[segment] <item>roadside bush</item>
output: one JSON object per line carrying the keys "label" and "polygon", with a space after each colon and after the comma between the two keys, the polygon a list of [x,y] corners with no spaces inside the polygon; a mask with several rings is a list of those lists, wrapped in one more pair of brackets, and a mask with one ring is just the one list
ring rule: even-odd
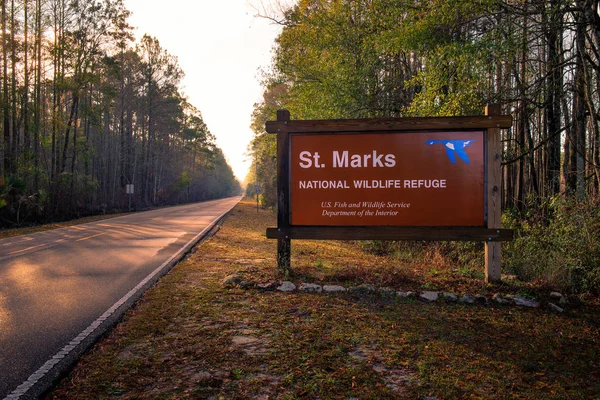
{"label": "roadside bush", "polygon": [[363,250],[371,254],[378,255],[387,255],[397,250],[400,245],[399,242],[386,240],[366,240],[362,242]]}
{"label": "roadside bush", "polygon": [[0,188],[0,227],[11,227],[20,226],[24,223],[29,222],[35,222],[41,217],[48,199],[44,190],[30,195],[26,193],[23,179],[13,176],[8,176],[5,185]]}
{"label": "roadside bush", "polygon": [[437,242],[415,241],[391,241],[370,240],[362,242],[363,248],[366,252],[377,255],[392,255],[397,259],[405,263],[412,264],[418,264],[427,263],[437,268],[445,269],[450,268],[465,268],[467,269],[478,268],[483,264],[483,243],[473,242]]}
{"label": "roadside bush", "polygon": [[600,293],[600,208],[597,204],[566,201],[556,197],[549,203],[550,218],[531,217],[525,220],[521,220],[509,212],[504,215],[504,226],[515,229],[515,240],[504,245],[503,260],[504,269],[516,275],[522,280],[531,281],[574,292],[589,292]]}
{"label": "roadside bush", "polygon": [[[591,293],[600,294],[600,205],[592,202],[576,202],[557,197],[548,201],[543,215],[530,212],[525,217],[507,210],[503,215],[503,227],[514,229],[515,237],[513,241],[503,243],[503,273],[516,275],[521,281],[534,283],[573,293]],[[438,270],[453,270],[464,276],[482,276],[484,261],[484,244],[480,242],[410,242],[378,241],[362,241],[362,248],[371,254],[382,255],[392,255],[398,260],[407,265],[427,265]]]}
{"label": "roadside bush", "polygon": [[449,264],[457,266],[460,268],[473,269],[481,269],[481,267],[484,263],[484,246],[483,242],[453,241],[455,242],[440,242],[440,250]]}

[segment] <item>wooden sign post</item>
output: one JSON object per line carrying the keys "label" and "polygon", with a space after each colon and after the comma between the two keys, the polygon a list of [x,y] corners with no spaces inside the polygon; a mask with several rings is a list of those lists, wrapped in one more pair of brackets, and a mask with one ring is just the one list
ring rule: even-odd
{"label": "wooden sign post", "polygon": [[277,134],[278,173],[277,178],[278,211],[277,228],[267,228],[267,237],[278,239],[278,267],[283,274],[290,273],[291,239],[358,240],[456,240],[485,241],[487,282],[500,280],[500,242],[512,239],[512,231],[500,228],[501,147],[500,129],[512,126],[512,117],[499,115],[499,107],[489,106],[485,116],[466,117],[294,121],[287,110],[278,110],[277,121],[267,121],[266,132]]}
{"label": "wooden sign post", "polygon": [[[487,165],[487,228],[499,230],[501,226],[501,158],[502,152],[500,136],[500,128],[504,126],[499,125],[488,129],[488,145],[487,152],[488,156]],[[488,239],[485,243],[485,276],[486,282],[490,282],[499,281],[501,277],[501,242]],[[486,114],[490,119],[500,114],[500,105],[490,105],[486,107]]]}

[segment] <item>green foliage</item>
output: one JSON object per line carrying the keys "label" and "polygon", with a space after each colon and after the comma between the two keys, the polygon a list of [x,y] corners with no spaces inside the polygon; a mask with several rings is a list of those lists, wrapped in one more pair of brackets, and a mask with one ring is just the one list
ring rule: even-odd
{"label": "green foliage", "polygon": [[97,192],[100,187],[99,181],[90,175],[85,175],[79,178],[79,185],[80,189],[77,191],[81,194],[85,196],[90,196]]}
{"label": "green foliage", "polygon": [[407,114],[417,116],[438,116],[471,115],[481,114],[486,100],[486,85],[482,78],[485,74],[486,66],[483,62],[475,47],[467,44],[457,43],[452,43],[429,52],[427,67],[422,70],[408,82],[409,87],[419,88],[418,92],[410,106],[407,110]]}
{"label": "green foliage", "polygon": [[[560,197],[554,197],[546,210],[550,217],[544,217],[531,213],[525,218],[514,212],[508,211],[503,214],[503,226],[515,230],[515,240],[503,244],[503,273],[516,275],[520,280],[575,293],[600,293],[600,205],[589,202],[567,201]],[[365,241],[362,246],[367,252],[379,255],[392,255],[400,261],[414,264],[423,263],[436,267],[456,269],[464,277],[483,279],[484,250],[481,242],[413,242]]]}
{"label": "green foliage", "polygon": [[275,185],[271,181],[276,173],[274,137],[264,133],[264,122],[274,119],[277,108],[287,108],[294,119],[312,119],[415,116],[468,115],[480,114],[493,95],[489,77],[497,66],[492,60],[499,57],[504,48],[498,45],[498,32],[488,28],[490,13],[498,3],[492,0],[474,2],[463,0],[457,1],[409,2],[402,0],[332,0],[301,0],[284,15],[284,28],[276,41],[275,54],[271,71],[264,79],[264,100],[255,105],[252,127],[256,135],[250,149],[263,191],[264,205],[275,205]]}
{"label": "green foliage", "polygon": [[276,168],[277,164],[276,155],[276,136],[264,133],[255,137],[249,147],[249,152],[252,156],[252,164],[247,181],[248,187],[254,189],[252,194],[256,194],[256,190],[259,190],[261,205],[265,208],[271,208],[276,206],[277,200],[276,196],[277,180]]}
{"label": "green foliage", "polygon": [[575,292],[591,292],[600,293],[600,206],[596,204],[571,201],[555,198],[549,207],[553,217],[546,219],[532,217],[526,220],[519,219],[517,215],[507,212],[504,216],[505,225],[513,228],[516,232],[515,240],[506,245],[503,255],[505,269],[526,281],[534,281]]}
{"label": "green foliage", "polygon": [[473,242],[458,241],[454,242],[445,242],[441,243],[441,252],[451,265],[458,266],[459,270],[462,269],[463,271],[475,269],[480,269],[480,266],[484,264],[484,245],[480,242]]}
{"label": "green foliage", "polygon": [[27,194],[25,181],[19,177],[11,175],[7,177],[4,187],[0,187],[0,225],[19,226],[26,222],[31,222],[36,220],[41,216],[44,211],[48,198],[45,191],[41,190],[33,194]]}
{"label": "green foliage", "polygon": [[191,184],[191,179],[188,173],[189,172],[183,172],[179,179],[175,181],[174,185],[177,189],[182,191],[183,190],[187,189]]}
{"label": "green foliage", "polygon": [[398,32],[398,23],[402,10],[398,1],[319,1],[300,1],[287,16],[287,23],[276,42],[276,54],[274,60],[274,72],[271,81],[285,82],[290,89],[285,104],[295,118],[312,119],[388,116],[398,116],[410,101],[410,90],[404,90],[404,83],[413,73],[409,60],[410,56],[405,49],[393,48],[388,42],[388,38]]}

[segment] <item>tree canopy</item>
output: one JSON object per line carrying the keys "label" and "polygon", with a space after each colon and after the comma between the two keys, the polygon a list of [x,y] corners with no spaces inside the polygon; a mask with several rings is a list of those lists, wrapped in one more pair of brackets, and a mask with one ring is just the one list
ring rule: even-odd
{"label": "tree canopy", "polygon": [[175,57],[163,49],[156,38],[146,35],[135,44],[128,20],[130,14],[122,0],[2,0],[1,29],[0,109],[3,131],[0,142],[0,226],[20,225],[24,222],[54,218],[65,218],[127,207],[126,185],[134,184],[133,205],[139,207],[202,200],[229,195],[239,190],[239,185],[204,121],[201,112],[188,102],[179,85],[184,74]]}
{"label": "tree canopy", "polygon": [[[293,119],[477,115],[483,114],[486,104],[499,103],[504,113],[514,115],[514,128],[503,133],[503,206],[525,213],[529,210],[544,210],[554,196],[580,199],[597,199],[600,182],[600,91],[600,18],[596,1],[492,0],[471,1],[461,0],[300,0],[280,15],[266,15],[282,25],[282,31],[276,41],[272,65],[264,81],[264,100],[255,105],[253,129],[256,135],[250,147],[259,181],[267,193],[272,187],[273,167],[274,147],[264,130],[264,121],[275,119],[276,108],[289,108]],[[264,203],[272,207],[274,195],[265,195]]]}

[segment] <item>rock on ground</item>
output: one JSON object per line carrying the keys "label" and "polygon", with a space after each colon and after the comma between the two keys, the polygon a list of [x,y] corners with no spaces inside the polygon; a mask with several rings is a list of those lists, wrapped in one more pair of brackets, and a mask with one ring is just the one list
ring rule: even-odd
{"label": "rock on ground", "polygon": [[296,285],[293,283],[288,281],[284,281],[276,288],[278,291],[285,292],[291,292],[296,290]]}
{"label": "rock on ground", "polygon": [[342,286],[338,285],[324,285],[322,289],[325,292],[329,293],[342,292],[346,292],[346,288]]}
{"label": "rock on ground", "polygon": [[383,297],[394,297],[396,293],[395,289],[390,287],[383,287],[379,289],[379,294]]}
{"label": "rock on ground", "polygon": [[564,311],[564,309],[555,304],[550,302],[549,304],[548,302],[548,307],[549,307],[551,311],[558,313],[563,313]]}
{"label": "rock on ground", "polygon": [[567,299],[561,293],[557,292],[551,292],[550,295],[551,299],[558,302],[561,306],[563,306],[567,304]]}
{"label": "rock on ground", "polygon": [[377,288],[373,285],[363,284],[358,286],[352,287],[348,289],[348,292],[356,294],[374,294],[377,292]]}
{"label": "rock on ground", "polygon": [[445,300],[449,302],[454,302],[458,301],[458,299],[457,295],[454,294],[449,292],[445,292],[441,294],[441,297]]}
{"label": "rock on ground", "polygon": [[429,291],[425,291],[421,293],[419,297],[424,300],[431,302],[433,302],[437,301],[439,297],[439,293],[437,292]]}
{"label": "rock on ground", "polygon": [[309,283],[301,283],[299,289],[300,291],[309,292],[314,292],[318,293],[322,292],[323,289],[321,285]]}
{"label": "rock on ground", "polygon": [[473,304],[476,302],[476,298],[473,295],[467,294],[463,296],[459,299],[460,304],[461,303],[469,304]]}
{"label": "rock on ground", "polygon": [[519,296],[515,296],[513,300],[514,300],[515,304],[519,306],[536,308],[539,307],[539,303],[534,299],[529,299]]}

